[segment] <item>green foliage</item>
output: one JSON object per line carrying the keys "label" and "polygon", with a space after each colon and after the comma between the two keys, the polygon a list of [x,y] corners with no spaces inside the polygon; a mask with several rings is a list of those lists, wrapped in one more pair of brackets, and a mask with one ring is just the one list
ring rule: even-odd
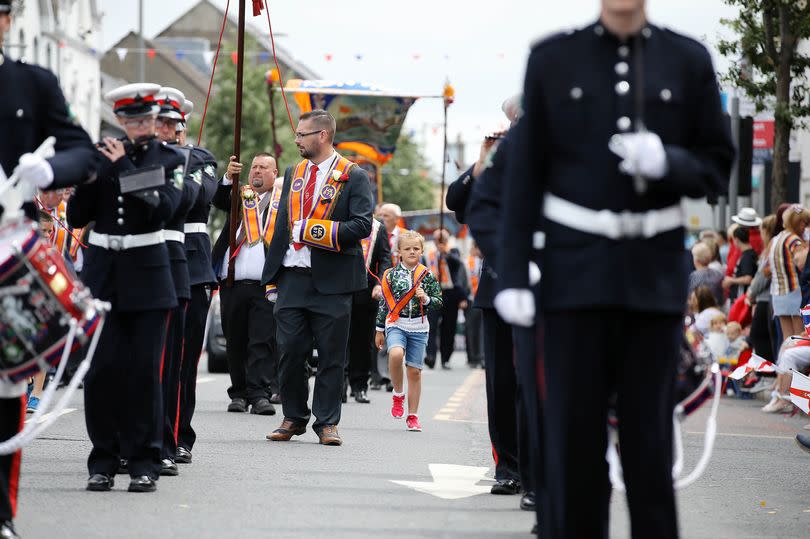
{"label": "green foliage", "polygon": [[430,172],[420,146],[403,131],[400,135],[394,156],[383,168],[383,201],[397,204],[405,211],[414,210],[429,209],[436,206],[436,194],[438,189],[436,185],[430,178]]}

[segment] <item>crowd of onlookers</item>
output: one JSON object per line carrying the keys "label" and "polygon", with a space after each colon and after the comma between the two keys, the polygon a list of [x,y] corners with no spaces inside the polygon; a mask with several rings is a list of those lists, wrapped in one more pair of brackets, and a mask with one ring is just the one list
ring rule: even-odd
{"label": "crowd of onlookers", "polygon": [[789,397],[791,369],[804,373],[810,366],[810,341],[800,340],[809,336],[810,317],[802,318],[802,308],[810,303],[810,268],[806,263],[810,238],[810,211],[797,204],[781,204],[774,214],[760,217],[753,208],[742,208],[726,231],[704,230],[695,238],[691,248],[694,268],[689,278],[688,316],[692,331],[703,340],[726,373],[747,362],[753,354],[776,364],[776,376],[755,372],[745,378],[739,384],[729,381],[727,393],[749,394],[771,390],[771,399],[761,410],[767,413],[794,412],[794,406]]}

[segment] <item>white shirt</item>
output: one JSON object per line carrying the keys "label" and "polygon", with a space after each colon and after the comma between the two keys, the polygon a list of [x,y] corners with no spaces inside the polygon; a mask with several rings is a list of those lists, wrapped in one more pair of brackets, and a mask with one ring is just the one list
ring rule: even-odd
{"label": "white shirt", "polygon": [[[298,267],[311,268],[311,249],[306,245],[299,250],[295,250],[291,242],[281,264],[285,267]],[[330,156],[320,163],[316,163],[318,170],[316,174],[316,183],[313,197],[314,199],[313,204],[317,202],[321,190],[327,178],[327,174],[331,169],[338,156],[334,151]],[[309,178],[311,162],[304,173],[305,183],[303,189],[306,190],[306,182]]]}
{"label": "white shirt", "polygon": [[[235,261],[234,270],[234,281],[247,280],[261,281],[265,260],[265,248],[263,239],[251,247],[246,241],[238,251]],[[223,279],[227,278],[228,266],[230,255],[230,248],[228,247],[225,253],[219,277]],[[259,200],[260,205],[264,197],[271,196],[271,192],[265,192],[260,195]],[[230,185],[232,181],[223,179],[223,185]],[[238,237],[242,227],[241,222],[236,232]]]}

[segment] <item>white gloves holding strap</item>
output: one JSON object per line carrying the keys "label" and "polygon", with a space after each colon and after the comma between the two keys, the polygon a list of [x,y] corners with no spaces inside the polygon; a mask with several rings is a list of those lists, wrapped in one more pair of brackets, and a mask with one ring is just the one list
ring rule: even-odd
{"label": "white gloves holding strap", "polygon": [[41,156],[34,153],[26,153],[20,157],[19,162],[14,172],[18,177],[20,182],[25,182],[39,189],[46,189],[52,184],[54,177],[53,169],[46,159]]}
{"label": "white gloves holding strap", "polygon": [[657,134],[650,132],[618,134],[612,136],[609,142],[609,149],[623,159],[619,166],[620,171],[631,176],[639,175],[651,181],[659,180],[665,176],[668,170],[666,155],[662,141]]}
{"label": "white gloves holding strap", "polygon": [[[497,294],[494,300],[495,307],[502,319],[509,324],[524,327],[530,327],[534,324],[535,316],[535,306],[534,295],[532,291],[528,289],[505,289]],[[534,262],[529,262],[529,282],[532,287],[538,283],[541,277],[541,273],[538,267]]]}

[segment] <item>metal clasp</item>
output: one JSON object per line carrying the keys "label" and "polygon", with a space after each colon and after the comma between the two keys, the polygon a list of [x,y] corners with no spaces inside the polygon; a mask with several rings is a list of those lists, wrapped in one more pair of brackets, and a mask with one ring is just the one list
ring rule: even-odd
{"label": "metal clasp", "polygon": [[120,251],[123,247],[123,242],[122,238],[116,237],[109,237],[108,243],[109,245],[109,249],[115,251]]}

